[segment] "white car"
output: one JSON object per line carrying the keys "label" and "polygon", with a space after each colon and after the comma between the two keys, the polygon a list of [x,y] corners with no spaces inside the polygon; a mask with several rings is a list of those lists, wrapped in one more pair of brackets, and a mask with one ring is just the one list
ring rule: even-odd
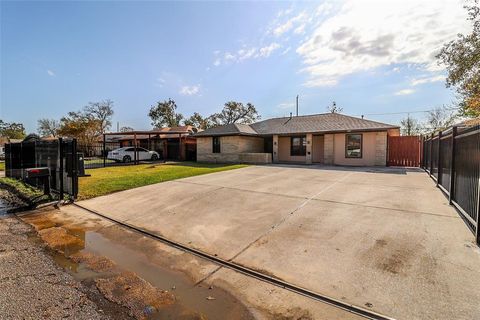
{"label": "white car", "polygon": [[[124,148],[119,148],[112,151],[108,152],[107,159],[112,160],[119,162],[123,162],[127,163],[135,160],[135,147],[122,147]],[[154,151],[150,151],[143,148],[137,147],[137,160],[143,161],[144,160],[150,160],[154,161],[159,159],[159,154]]]}

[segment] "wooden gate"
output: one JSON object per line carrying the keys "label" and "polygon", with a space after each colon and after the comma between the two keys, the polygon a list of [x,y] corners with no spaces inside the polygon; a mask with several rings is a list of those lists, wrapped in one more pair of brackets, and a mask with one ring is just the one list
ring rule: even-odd
{"label": "wooden gate", "polygon": [[388,158],[387,162],[388,166],[400,166],[415,167],[419,167],[421,162],[421,153],[422,141],[420,136],[388,136]]}

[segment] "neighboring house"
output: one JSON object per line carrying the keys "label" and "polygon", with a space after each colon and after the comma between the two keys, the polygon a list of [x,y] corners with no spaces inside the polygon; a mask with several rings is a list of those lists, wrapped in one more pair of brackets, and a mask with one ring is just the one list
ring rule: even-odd
{"label": "neighboring house", "polygon": [[204,162],[282,163],[326,164],[363,166],[385,166],[387,162],[387,135],[398,136],[400,131],[398,126],[377,122],[336,113],[321,114],[292,117],[274,118],[251,124],[230,124],[209,129],[193,135],[197,138],[197,161]]}
{"label": "neighboring house", "polygon": [[115,133],[109,133],[105,135],[105,140],[107,143],[107,149],[112,149],[111,143],[117,143],[119,147],[123,147],[134,146],[136,141],[137,146],[150,150],[158,152],[162,159],[179,160],[195,160],[196,152],[196,139],[192,135],[198,130],[191,126],[181,126],[177,127],[156,128],[150,131],[138,131]]}

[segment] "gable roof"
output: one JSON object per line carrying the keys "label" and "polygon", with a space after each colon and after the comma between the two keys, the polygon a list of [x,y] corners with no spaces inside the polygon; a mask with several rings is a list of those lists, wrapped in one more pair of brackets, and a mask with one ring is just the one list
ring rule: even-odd
{"label": "gable roof", "polygon": [[373,131],[393,129],[400,127],[392,125],[345,115],[336,113],[321,114],[291,117],[273,118],[248,125],[244,124],[231,124],[212,128],[195,134],[195,136],[237,135],[256,135],[287,134],[312,133],[344,132],[349,131]]}

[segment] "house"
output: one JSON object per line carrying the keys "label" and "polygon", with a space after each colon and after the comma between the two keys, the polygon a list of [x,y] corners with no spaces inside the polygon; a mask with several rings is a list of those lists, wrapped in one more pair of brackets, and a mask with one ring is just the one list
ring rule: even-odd
{"label": "house", "polygon": [[385,166],[387,162],[387,136],[399,136],[399,126],[392,125],[336,113],[322,114],[276,118],[266,120],[251,124],[240,124],[236,123],[212,128],[195,134],[197,141],[197,161],[204,162],[228,162],[255,163],[263,164],[268,163],[295,163],[310,164],[315,163],[337,165],[368,166]]}
{"label": "house", "polygon": [[196,152],[196,138],[192,136],[198,130],[191,126],[180,126],[176,127],[170,127],[158,128],[148,131],[138,131],[109,133],[105,134],[106,148],[108,150],[120,147],[125,147],[137,145],[139,147],[158,152],[162,159],[177,160],[195,160]]}

